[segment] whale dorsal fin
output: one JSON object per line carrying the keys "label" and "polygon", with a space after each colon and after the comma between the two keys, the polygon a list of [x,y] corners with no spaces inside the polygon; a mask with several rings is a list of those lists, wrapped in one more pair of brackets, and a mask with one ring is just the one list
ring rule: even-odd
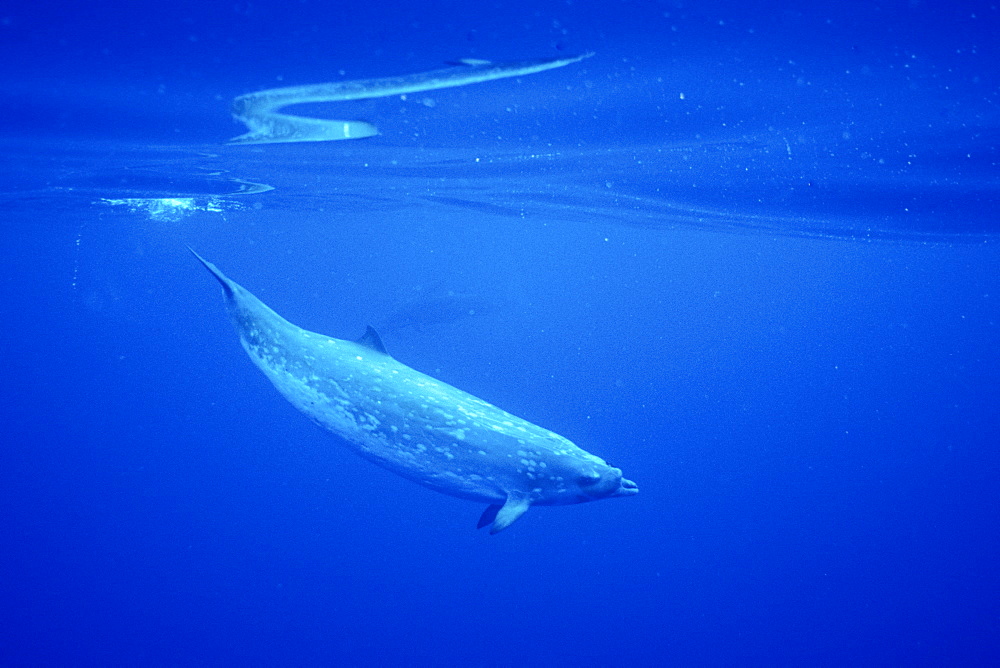
{"label": "whale dorsal fin", "polygon": [[507,501],[503,505],[495,504],[488,506],[480,518],[476,528],[481,528],[492,523],[490,534],[495,534],[509,526],[527,511],[530,507],[531,503],[528,498],[521,496],[509,495]]}
{"label": "whale dorsal fin", "polygon": [[356,341],[359,344],[373,350],[383,354],[388,355],[383,343],[379,335],[374,328],[369,325],[364,335]]}

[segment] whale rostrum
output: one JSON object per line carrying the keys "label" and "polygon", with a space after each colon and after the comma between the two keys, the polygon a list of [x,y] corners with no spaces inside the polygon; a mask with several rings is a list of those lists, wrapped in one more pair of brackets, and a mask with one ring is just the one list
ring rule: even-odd
{"label": "whale rostrum", "polygon": [[477,524],[494,534],[510,525],[534,505],[562,505],[637,494],[638,485],[622,477],[622,471],[557,434],[511,414],[483,400],[404,365],[388,354],[377,332],[370,327],[358,341],[343,340],[308,331],[285,320],[215,266],[194,253],[222,286],[227,308],[246,353],[287,400],[316,423],[339,437],[357,454],[408,479],[445,494],[489,504]]}

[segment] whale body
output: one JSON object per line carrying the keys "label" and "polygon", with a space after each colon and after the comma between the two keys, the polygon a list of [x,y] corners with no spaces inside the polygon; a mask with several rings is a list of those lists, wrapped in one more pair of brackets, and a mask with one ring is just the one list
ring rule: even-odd
{"label": "whale body", "polygon": [[222,285],[227,308],[246,353],[287,400],[323,428],[337,435],[361,456],[408,479],[445,494],[489,504],[479,520],[479,528],[490,525],[493,534],[507,527],[534,505],[562,505],[637,494],[637,484],[622,477],[622,471],[557,434],[515,416],[483,400],[404,365],[390,356],[372,327],[357,341],[343,340],[304,330],[283,318],[197,253],[194,254]]}

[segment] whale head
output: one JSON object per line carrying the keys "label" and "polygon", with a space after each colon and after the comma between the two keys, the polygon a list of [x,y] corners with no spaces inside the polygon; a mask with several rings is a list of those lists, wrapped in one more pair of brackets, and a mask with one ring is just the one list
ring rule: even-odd
{"label": "whale head", "polygon": [[477,526],[481,528],[493,524],[489,533],[494,534],[504,529],[526,512],[533,505],[547,506],[575,504],[609,498],[631,496],[639,492],[637,484],[623,477],[621,470],[586,452],[585,457],[569,462],[553,462],[555,466],[546,468],[548,485],[535,486],[541,481],[536,477],[531,492],[517,489],[508,490],[506,501],[502,504],[497,503],[489,506],[482,515]]}
{"label": "whale head", "polygon": [[629,496],[637,494],[639,490],[636,483],[623,477],[622,470],[589,453],[581,452],[580,456],[568,457],[564,459],[550,460],[543,476],[536,478],[536,485],[541,481],[546,482],[535,488],[537,494],[533,499],[533,505],[568,505],[610,498]]}
{"label": "whale head", "polygon": [[632,481],[624,478],[620,469],[605,464],[603,468],[577,476],[575,483],[576,500],[570,502],[584,502],[608,498],[633,495],[638,493],[638,485]]}

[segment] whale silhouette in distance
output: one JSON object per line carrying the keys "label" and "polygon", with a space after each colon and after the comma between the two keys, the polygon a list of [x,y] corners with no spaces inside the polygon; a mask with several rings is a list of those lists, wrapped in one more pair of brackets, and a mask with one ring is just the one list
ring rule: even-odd
{"label": "whale silhouette in distance", "polygon": [[446,289],[439,284],[414,290],[410,296],[390,309],[388,314],[378,323],[377,328],[382,333],[397,333],[406,330],[424,332],[437,326],[452,325],[466,319],[494,314],[510,307],[510,302],[504,298],[477,292]]}
{"label": "whale silhouette in distance", "polygon": [[534,505],[563,505],[638,494],[637,484],[623,478],[621,470],[578,447],[567,439],[400,363],[388,354],[378,334],[370,327],[358,341],[343,340],[307,331],[287,321],[212,264],[190,250],[222,286],[227,309],[248,356],[291,404],[325,429],[338,436],[359,455],[410,480],[452,496],[488,504],[477,527],[491,526],[491,535],[509,526]]}

